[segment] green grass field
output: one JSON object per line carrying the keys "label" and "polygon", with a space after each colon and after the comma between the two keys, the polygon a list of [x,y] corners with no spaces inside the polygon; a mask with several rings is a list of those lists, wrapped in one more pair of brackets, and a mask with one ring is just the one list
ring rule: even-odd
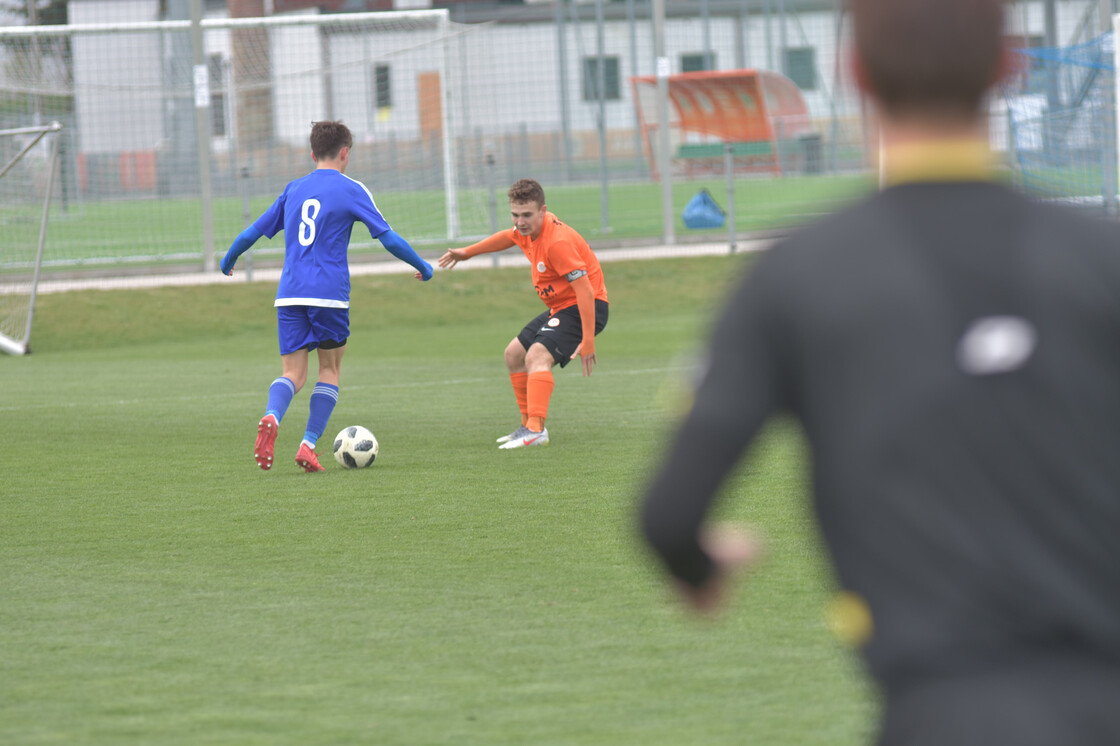
{"label": "green grass field", "polygon": [[381,455],[369,470],[305,474],[290,463],[303,429],[309,387],[298,395],[281,429],[274,470],[262,473],[252,459],[252,446],[267,387],[278,373],[271,284],[224,284],[195,288],[46,295],[39,299],[30,357],[0,357],[0,725],[0,743],[18,745],[265,744],[716,746],[735,744],[855,745],[867,742],[877,705],[855,659],[828,634],[823,617],[830,583],[807,506],[803,443],[790,423],[775,422],[731,481],[720,515],[758,524],[769,538],[769,556],[720,620],[697,620],[674,603],[663,578],[634,536],[637,493],[659,458],[694,355],[721,296],[748,257],[736,256],[606,264],[613,314],[598,344],[599,366],[589,380],[572,367],[557,373],[548,447],[500,453],[492,440],[517,424],[501,352],[521,324],[542,308],[520,269],[441,273],[425,285],[403,275],[356,278],[342,395],[328,431],[365,423],[381,440]]}

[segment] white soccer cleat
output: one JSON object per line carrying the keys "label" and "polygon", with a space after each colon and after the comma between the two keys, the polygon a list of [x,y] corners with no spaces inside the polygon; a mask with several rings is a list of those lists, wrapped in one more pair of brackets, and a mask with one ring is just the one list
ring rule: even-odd
{"label": "white soccer cleat", "polygon": [[536,432],[526,429],[525,433],[504,443],[499,446],[500,449],[505,450],[534,446],[543,446],[549,444],[549,436],[546,428],[540,432]]}
{"label": "white soccer cleat", "polygon": [[499,444],[505,443],[507,442],[523,436],[525,433],[530,432],[526,426],[521,425],[514,431],[504,436],[500,437],[495,441]]}

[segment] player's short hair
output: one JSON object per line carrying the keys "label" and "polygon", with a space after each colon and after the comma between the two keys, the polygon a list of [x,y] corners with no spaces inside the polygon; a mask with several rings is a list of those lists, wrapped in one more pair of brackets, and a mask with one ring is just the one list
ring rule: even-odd
{"label": "player's short hair", "polygon": [[875,97],[886,112],[896,114],[916,113],[949,116],[971,116],[980,110],[986,91],[995,83],[1001,70],[1004,24],[1004,0],[847,0],[854,27],[856,53]]}
{"label": "player's short hair", "polygon": [[352,147],[353,139],[349,128],[340,121],[325,120],[313,123],[310,138],[312,152],[317,159],[329,159],[337,157],[343,147]]}
{"label": "player's short hair", "polygon": [[539,208],[545,205],[545,197],[543,188],[537,181],[530,179],[521,179],[512,185],[508,192],[508,196],[510,203],[524,204],[532,202],[536,204]]}

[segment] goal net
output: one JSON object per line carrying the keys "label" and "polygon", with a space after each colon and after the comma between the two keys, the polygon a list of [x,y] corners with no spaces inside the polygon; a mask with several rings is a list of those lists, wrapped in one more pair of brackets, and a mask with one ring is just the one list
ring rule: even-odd
{"label": "goal net", "polygon": [[9,354],[22,355],[28,352],[37,287],[43,260],[49,213],[54,186],[61,126],[56,122],[49,125],[0,130],[0,269],[0,349]]}
{"label": "goal net", "polygon": [[1024,48],[1016,51],[1019,73],[1006,81],[1003,91],[1007,128],[1006,137],[1011,164],[1022,187],[1029,193],[1041,198],[1061,201],[1113,215],[1117,209],[1117,143],[1114,33],[1107,33],[1086,43],[1067,47]]}
{"label": "goal net", "polygon": [[[0,129],[28,123],[8,116],[10,112],[32,112],[65,125],[58,177],[66,218],[56,223],[47,270],[53,274],[71,270],[106,274],[153,267],[196,269],[210,248],[220,253],[291,181],[313,169],[307,138],[314,120],[341,119],[352,130],[355,142],[348,174],[368,185],[393,228],[415,243],[446,241],[464,231],[458,216],[480,212],[477,198],[460,203],[460,159],[454,148],[454,96],[462,86],[456,64],[461,28],[453,28],[447,10],[417,10],[374,13],[288,13],[256,18],[207,17],[200,20],[201,44],[195,42],[191,20],[159,20],[167,3],[137,2],[113,15],[113,3],[71,3],[68,25],[0,28]],[[278,261],[283,254],[282,240],[260,242],[254,253]],[[358,231],[352,249],[383,257],[381,246]],[[209,228],[217,246],[206,246]]]}

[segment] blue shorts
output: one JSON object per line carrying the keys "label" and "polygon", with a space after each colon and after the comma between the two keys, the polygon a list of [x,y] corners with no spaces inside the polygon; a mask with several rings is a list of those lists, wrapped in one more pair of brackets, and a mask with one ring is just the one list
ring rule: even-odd
{"label": "blue shorts", "polygon": [[277,310],[278,326],[278,336],[281,356],[303,349],[312,350],[317,348],[332,349],[344,346],[349,336],[349,313],[347,308],[330,308],[311,306],[278,306]]}

